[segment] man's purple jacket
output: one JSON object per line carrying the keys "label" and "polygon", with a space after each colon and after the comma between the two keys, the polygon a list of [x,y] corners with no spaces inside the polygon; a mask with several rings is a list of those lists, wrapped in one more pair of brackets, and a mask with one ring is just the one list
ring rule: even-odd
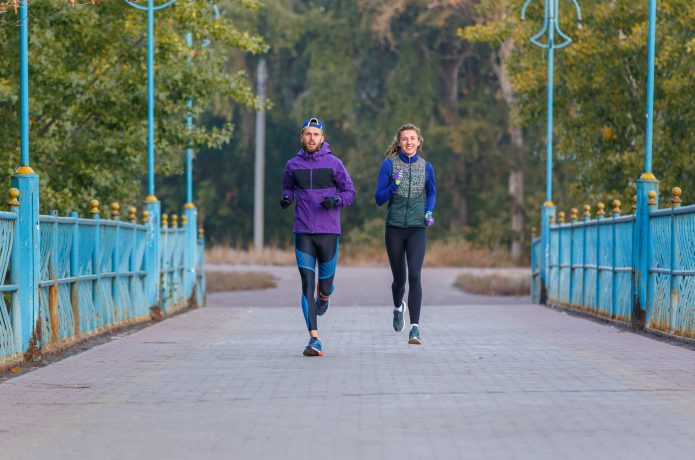
{"label": "man's purple jacket", "polygon": [[[293,233],[315,233],[341,234],[340,219],[340,208],[348,206],[354,202],[355,194],[353,183],[341,160],[332,154],[329,143],[324,142],[320,149],[312,154],[306,153],[302,148],[286,165],[283,179],[282,194],[293,198],[295,202],[294,223]],[[321,206],[321,201],[326,197],[338,197],[338,205],[327,210]]]}

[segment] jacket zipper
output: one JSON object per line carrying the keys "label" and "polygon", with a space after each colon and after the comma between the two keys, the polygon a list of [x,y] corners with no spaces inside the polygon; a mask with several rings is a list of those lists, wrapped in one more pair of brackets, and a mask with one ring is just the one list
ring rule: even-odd
{"label": "jacket zipper", "polygon": [[404,227],[408,226],[407,225],[407,219],[409,207],[409,203],[411,191],[412,171],[410,158],[408,159],[409,171],[408,191],[408,195],[406,203],[406,212],[404,218]]}

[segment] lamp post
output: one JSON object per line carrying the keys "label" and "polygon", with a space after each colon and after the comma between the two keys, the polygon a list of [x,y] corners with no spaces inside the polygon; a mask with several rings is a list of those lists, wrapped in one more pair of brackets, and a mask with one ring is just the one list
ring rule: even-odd
{"label": "lamp post", "polygon": [[[194,303],[197,275],[196,271],[198,255],[197,235],[198,231],[197,216],[197,210],[193,202],[193,180],[192,176],[193,160],[193,155],[192,148],[189,141],[186,150],[185,170],[186,184],[186,202],[184,205],[184,215],[187,217],[185,227],[185,236],[184,261],[185,273],[184,286],[186,298],[190,299]],[[187,127],[190,133],[193,128],[193,116],[192,111],[193,105],[193,101],[190,96],[187,100],[188,111],[187,120]],[[191,52],[188,58],[189,65],[192,65],[193,59],[193,34],[189,31],[186,35],[186,43]],[[213,7],[215,19],[218,19],[220,15],[217,5],[215,5],[214,0],[210,2]],[[203,48],[209,45],[209,40],[204,40],[199,47]]]}
{"label": "lamp post", "polygon": [[[554,91],[554,57],[556,49],[561,49],[572,43],[572,39],[561,30],[559,23],[559,0],[544,0],[544,20],[542,29],[530,39],[531,43],[538,47],[547,49],[548,57],[547,113],[546,166],[546,199],[542,209],[541,236],[542,255],[540,260],[541,290],[541,302],[545,303],[547,296],[547,288],[549,269],[550,217],[555,215],[555,207],[552,201],[552,171],[553,149],[553,117]],[[571,0],[577,11],[577,22],[578,28],[582,28],[582,21],[581,10],[577,0]],[[532,0],[527,0],[522,9],[521,19],[525,21],[526,11]],[[544,43],[539,41],[545,35],[548,42]],[[556,42],[556,33],[560,40]]]}
{"label": "lamp post", "polygon": [[155,7],[155,0],[147,0],[147,7],[142,6],[130,0],[123,0],[129,5],[140,11],[147,11],[147,24],[148,32],[147,36],[148,54],[147,62],[148,76],[147,80],[148,108],[148,195],[145,200],[144,208],[148,211],[150,217],[147,247],[149,255],[146,260],[153,261],[152,266],[145,267],[148,279],[147,284],[148,289],[147,298],[150,306],[159,306],[159,293],[161,260],[159,254],[161,223],[160,219],[161,205],[155,195],[154,182],[155,155],[154,142],[154,20],[154,13],[172,5],[177,0],[170,0]]}
{"label": "lamp post", "polygon": [[645,156],[644,172],[637,181],[637,199],[636,224],[633,239],[633,251],[636,256],[635,297],[634,295],[632,322],[635,327],[643,328],[646,323],[646,317],[650,295],[649,290],[649,269],[653,258],[652,241],[652,235],[649,228],[649,194],[654,191],[655,203],[658,203],[659,183],[652,171],[654,108],[655,65],[657,5],[655,0],[649,0],[648,62],[646,115]]}

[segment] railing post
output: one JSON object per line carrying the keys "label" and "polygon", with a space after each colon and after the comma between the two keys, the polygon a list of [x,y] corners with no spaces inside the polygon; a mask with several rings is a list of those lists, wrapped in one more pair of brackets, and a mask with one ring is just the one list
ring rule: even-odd
{"label": "railing post", "polygon": [[600,312],[601,276],[601,266],[600,262],[601,248],[601,237],[600,224],[604,217],[605,213],[605,206],[601,201],[597,206],[596,244],[596,281],[595,302],[594,306],[595,312]]}
{"label": "railing post", "polygon": [[618,278],[616,270],[617,258],[617,238],[616,219],[620,217],[621,213],[620,204],[621,206],[620,200],[614,200],[613,204],[612,221],[612,282],[611,311],[610,316],[614,319],[617,315]]}
{"label": "railing post", "polygon": [[[21,306],[19,292],[15,292],[12,296],[11,319],[14,343],[14,351],[18,352],[22,350],[22,316],[23,312]],[[21,270],[19,253],[20,251],[19,228],[18,218],[15,222],[13,234],[13,241],[10,258],[10,283],[18,287],[21,280]],[[16,188],[11,188],[8,194],[10,198],[8,202],[11,211],[18,215],[19,213],[19,190]]]}
{"label": "railing post", "polygon": [[144,209],[148,212],[147,233],[147,238],[145,254],[146,288],[146,297],[149,308],[160,306],[160,283],[161,261],[160,247],[161,215],[161,203],[154,197],[148,197],[144,204]]}
{"label": "railing post", "polygon": [[21,311],[20,318],[17,318],[18,326],[15,330],[18,351],[33,353],[37,352],[41,342],[41,321],[39,309],[38,289],[40,270],[39,193],[39,176],[32,171],[28,166],[21,166],[12,177],[11,183],[14,188],[18,189],[21,199],[17,211],[16,252],[11,255],[19,268],[17,273],[12,274],[14,284],[19,286],[17,296]]}
{"label": "railing post", "polygon": [[196,279],[197,274],[196,269],[197,253],[198,249],[197,240],[197,210],[192,203],[187,203],[184,207],[184,216],[186,217],[184,226],[185,230],[184,263],[185,272],[184,270],[184,297],[188,300],[189,306],[196,303],[195,297]]}
{"label": "railing post", "polygon": [[[79,247],[80,243],[79,238],[79,216],[77,212],[74,211],[70,212],[70,217],[74,220],[74,224],[72,227],[72,243],[70,257],[70,277],[75,278],[81,275],[79,272]],[[79,285],[80,281],[75,280],[71,285],[71,301],[74,323],[74,333],[75,337],[79,337],[81,332],[81,321],[79,307]]]}
{"label": "railing post", "polygon": [[556,282],[557,288],[555,292],[557,297],[556,301],[558,304],[561,303],[563,296],[561,291],[562,287],[562,273],[563,248],[563,229],[565,214],[561,210],[558,214],[557,230],[558,236],[558,246],[557,250],[558,256],[557,260],[556,277]]}
{"label": "railing post", "polygon": [[[50,212],[51,218],[51,242],[49,262],[49,280],[55,282],[48,287],[49,295],[49,309],[51,329],[52,332],[51,343],[57,344],[60,337],[60,329],[59,314],[58,310],[59,306],[59,289],[57,281],[59,277],[56,272],[59,266],[58,253],[57,249],[59,245],[58,240],[58,221],[57,223],[58,213],[57,209]],[[47,343],[45,336],[43,344]]]}
{"label": "railing post", "polygon": [[671,214],[672,218],[671,227],[671,263],[670,310],[670,331],[673,332],[678,329],[678,311],[680,295],[680,288],[682,276],[674,274],[681,270],[681,265],[680,256],[681,250],[678,237],[679,233],[678,228],[679,217],[675,212],[681,205],[681,196],[682,190],[678,187],[672,188],[672,205]]}
{"label": "railing post", "polygon": [[168,215],[167,213],[162,213],[161,220],[161,230],[165,235],[161,238],[161,243],[159,256],[160,262],[160,270],[159,274],[161,282],[159,295],[160,297],[160,306],[163,312],[165,311],[168,305],[170,297],[170,278],[168,268],[169,270],[170,254],[170,245],[171,245],[169,228]]}
{"label": "railing post", "polygon": [[582,269],[582,294],[581,307],[586,309],[587,305],[586,293],[587,279],[587,271],[586,267],[587,257],[587,239],[588,223],[591,218],[591,207],[587,203],[584,207],[584,219],[585,224],[583,228],[582,255],[583,266]]}
{"label": "railing post", "polygon": [[556,209],[552,202],[545,202],[542,208],[541,223],[541,258],[540,263],[541,285],[541,304],[547,304],[548,296],[548,292],[550,253],[550,229],[551,215],[554,220]]}
{"label": "railing post", "polygon": [[656,208],[658,201],[659,183],[654,176],[644,174],[637,182],[636,236],[635,241],[636,256],[635,273],[635,293],[633,304],[632,326],[641,329],[645,327],[648,308],[651,303],[650,277],[649,269],[652,265],[653,251],[652,233],[650,227],[650,210]]}
{"label": "railing post", "polygon": [[575,274],[575,261],[576,257],[575,253],[576,225],[578,218],[578,210],[575,208],[571,208],[571,225],[570,252],[570,259],[569,263],[570,267],[569,274],[569,300],[568,302],[569,306],[573,306],[574,291],[576,287],[574,282]]}
{"label": "railing post", "polygon": [[97,329],[102,325],[103,325],[104,317],[101,307],[100,297],[101,279],[100,255],[101,237],[99,202],[98,200],[92,200],[90,203],[90,213],[96,222],[94,233],[94,251],[92,257],[92,265],[93,275],[95,276],[92,293],[93,298],[94,310],[97,317],[94,319],[94,323]]}
{"label": "railing post", "polygon": [[111,217],[115,224],[114,236],[115,240],[112,259],[111,269],[114,274],[111,285],[113,304],[113,322],[114,324],[126,318],[121,318],[119,314],[122,310],[120,291],[119,285],[120,277],[119,273],[120,267],[120,213],[120,205],[117,201],[111,204]]}

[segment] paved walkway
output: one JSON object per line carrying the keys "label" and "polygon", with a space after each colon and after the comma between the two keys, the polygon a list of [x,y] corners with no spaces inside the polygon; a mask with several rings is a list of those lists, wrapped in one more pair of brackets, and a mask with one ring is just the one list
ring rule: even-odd
{"label": "paved walkway", "polygon": [[[365,286],[382,288],[369,294],[381,304],[387,276],[375,269],[339,269],[335,304],[319,322],[327,355],[320,359],[300,356],[306,340],[294,285],[289,289],[289,277],[275,291],[251,293],[256,302],[247,302],[248,293],[209,295],[209,307],[187,313],[0,384],[0,459],[277,459],[459,459],[691,459],[695,450],[695,351],[527,303],[428,303],[421,320],[424,345],[408,346],[406,336],[390,330],[390,309],[386,305],[338,303],[338,299],[365,298]],[[425,289],[431,298],[468,298],[446,286],[456,271],[428,270]],[[254,305],[269,297],[278,299],[276,309]]]}

